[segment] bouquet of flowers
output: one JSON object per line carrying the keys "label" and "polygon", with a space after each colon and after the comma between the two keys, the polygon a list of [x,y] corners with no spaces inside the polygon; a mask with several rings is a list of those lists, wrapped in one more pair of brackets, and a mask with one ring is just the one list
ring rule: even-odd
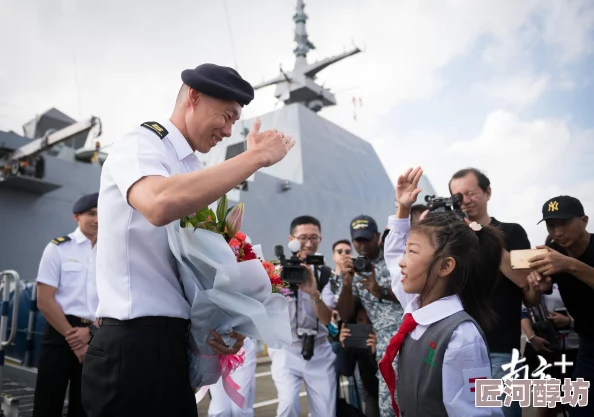
{"label": "bouquet of flowers", "polygon": [[274,264],[264,261],[260,245],[251,245],[240,230],[243,217],[243,203],[228,209],[227,199],[224,195],[217,203],[216,213],[209,207],[166,226],[169,245],[176,260],[183,292],[191,307],[191,321],[188,352],[190,365],[190,378],[192,387],[196,388],[214,384],[222,376],[226,392],[235,402],[243,400],[237,397],[236,387],[228,374],[242,364],[242,352],[232,357],[216,356],[207,342],[213,329],[218,332],[229,347],[236,343],[228,334],[233,331],[263,342],[273,348],[279,348],[284,344],[291,344],[290,320],[286,298],[289,294],[288,287],[275,272]]}

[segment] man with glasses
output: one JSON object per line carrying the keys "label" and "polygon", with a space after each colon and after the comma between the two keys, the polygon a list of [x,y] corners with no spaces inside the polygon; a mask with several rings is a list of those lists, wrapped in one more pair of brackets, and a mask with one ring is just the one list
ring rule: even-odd
{"label": "man with glasses", "polygon": [[[396,298],[391,288],[391,278],[380,244],[380,235],[377,224],[371,216],[361,215],[351,221],[351,237],[354,246],[359,255],[364,257],[372,263],[371,272],[355,273],[352,257],[346,257],[341,266],[341,276],[339,280],[341,284],[340,296],[337,302],[337,309],[343,321],[354,321],[357,299],[361,302],[373,326],[374,331],[377,337],[376,360],[379,362],[383,356],[390,340],[396,333],[402,320],[403,308]],[[380,417],[394,416],[388,387],[378,371]]]}
{"label": "man with glasses", "polygon": [[[497,318],[495,324],[492,328],[485,331],[490,356],[493,379],[500,379],[513,370],[502,368],[511,362],[513,349],[520,350],[521,342],[521,320],[522,302],[527,307],[531,307],[540,303],[540,295],[535,291],[529,291],[528,280],[528,272],[524,270],[512,269],[509,252],[513,250],[531,249],[531,245],[526,232],[522,226],[516,223],[502,222],[488,214],[488,205],[492,192],[490,180],[486,175],[476,168],[468,168],[457,171],[451,178],[449,185],[451,195],[462,194],[461,210],[467,214],[470,221],[474,221],[484,226],[489,225],[496,227],[502,232],[505,245],[499,274],[491,295],[492,306]],[[519,401],[514,401],[508,406],[504,405],[502,409],[505,417],[520,417],[522,413]]]}
{"label": "man with glasses", "polygon": [[[289,300],[289,313],[291,320],[292,346],[284,346],[280,349],[267,349],[272,362],[271,371],[278,393],[279,404],[277,410],[277,417],[298,417],[301,413],[299,392],[302,380],[305,384],[311,417],[328,417],[336,415],[336,374],[334,365],[336,357],[328,340],[329,333],[327,327],[331,320],[334,299],[329,282],[331,271],[327,266],[315,267],[307,265],[308,280],[295,289],[295,296]],[[289,241],[298,240],[302,246],[298,256],[304,263],[307,255],[315,255],[322,239],[320,222],[312,216],[300,216],[293,220],[290,227]],[[311,357],[303,353],[313,338],[313,354]]]}

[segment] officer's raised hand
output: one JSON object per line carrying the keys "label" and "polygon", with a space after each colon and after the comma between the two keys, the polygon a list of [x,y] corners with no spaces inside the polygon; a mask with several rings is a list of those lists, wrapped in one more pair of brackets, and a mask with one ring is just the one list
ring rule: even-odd
{"label": "officer's raised hand", "polygon": [[260,132],[261,122],[259,118],[256,118],[253,125],[252,129],[247,138],[247,144],[248,150],[256,152],[261,156],[261,163],[264,168],[275,164],[284,158],[288,152],[295,144],[294,139],[275,129]]}
{"label": "officer's raised hand", "polygon": [[88,327],[74,327],[66,332],[65,337],[66,340],[73,351],[79,349],[84,346],[88,344],[91,338],[90,331]]}

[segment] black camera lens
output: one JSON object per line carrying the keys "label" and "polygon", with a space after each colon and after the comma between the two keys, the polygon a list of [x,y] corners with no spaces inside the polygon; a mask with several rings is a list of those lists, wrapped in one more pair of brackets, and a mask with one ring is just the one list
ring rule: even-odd
{"label": "black camera lens", "polygon": [[355,272],[358,273],[367,273],[372,272],[372,267],[371,262],[368,258],[361,256],[357,257],[359,258],[354,259],[354,262],[353,267]]}

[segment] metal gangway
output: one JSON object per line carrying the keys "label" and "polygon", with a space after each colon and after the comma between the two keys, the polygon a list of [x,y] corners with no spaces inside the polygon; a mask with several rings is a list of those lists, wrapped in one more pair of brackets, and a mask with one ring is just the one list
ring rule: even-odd
{"label": "metal gangway", "polygon": [[[18,314],[18,306],[20,291],[20,280],[18,272],[11,270],[0,271],[0,275],[2,286],[2,297],[0,327],[0,416],[5,417],[19,417],[19,398],[12,395],[13,387],[11,383],[8,388],[2,385],[6,354],[6,348],[12,344],[16,335]],[[14,279],[14,286],[13,307],[11,327],[9,336],[6,339],[9,319],[10,287],[10,278]]]}

